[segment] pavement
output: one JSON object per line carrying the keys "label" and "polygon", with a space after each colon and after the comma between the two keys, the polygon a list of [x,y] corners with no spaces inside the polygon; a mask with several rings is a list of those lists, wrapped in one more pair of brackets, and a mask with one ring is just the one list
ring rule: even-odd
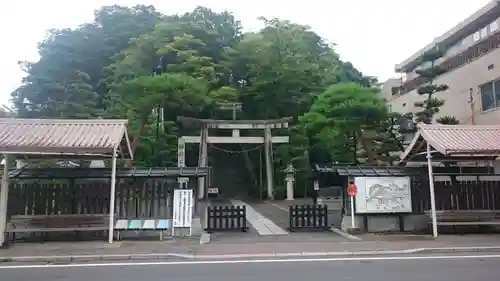
{"label": "pavement", "polygon": [[199,244],[197,240],[181,239],[168,241],[120,242],[109,244],[104,242],[50,243],[39,244],[29,243],[19,243],[9,248],[0,250],[0,263],[23,262],[29,263],[38,262],[50,263],[59,262],[92,261],[112,260],[116,261],[125,260],[142,260],[203,259],[289,257],[338,256],[378,255],[397,254],[436,253],[471,252],[500,252],[500,237],[496,236],[488,239],[479,237],[463,238],[441,237],[435,240],[422,241],[418,240],[402,241],[369,241],[332,243],[328,241],[263,242],[241,243]]}
{"label": "pavement", "polygon": [[73,264],[38,265],[14,265],[0,266],[0,280],[33,281],[77,281],[100,280],[105,279],[111,281],[162,280],[190,281],[194,280],[215,281],[230,281],[234,280],[245,281],[263,280],[270,281],[335,280],[358,281],[378,280],[393,281],[460,281],[483,280],[498,280],[498,266],[500,262],[500,254],[484,254],[417,256],[352,257],[348,258],[319,258],[244,260],[192,261],[115,263]]}
{"label": "pavement", "polygon": [[268,218],[258,212],[248,204],[242,201],[238,200],[231,200],[231,204],[235,205],[246,206],[246,213],[247,219],[252,226],[258,233],[260,235],[289,235],[286,229],[281,227],[277,225],[272,221]]}
{"label": "pavement", "polygon": [[[287,223],[287,213],[271,203],[246,203],[249,213],[249,224],[254,226],[246,232],[239,232],[217,233],[212,234],[209,243],[201,243],[199,238],[172,238],[161,241],[118,241],[112,244],[101,241],[87,242],[52,242],[40,244],[34,243],[16,243],[6,249],[0,249],[0,263],[25,262],[40,262],[45,263],[87,261],[120,260],[168,260],[185,259],[189,260],[239,258],[298,257],[332,256],[386,255],[393,254],[440,253],[493,251],[500,252],[500,235],[442,235],[436,239],[425,235],[410,235],[406,234],[392,235],[362,234],[352,239],[347,236],[333,231],[319,232],[305,232],[281,233]],[[226,204],[231,202],[220,202]]]}
{"label": "pavement", "polygon": [[0,249],[0,261],[7,261],[13,258],[35,258],[39,260],[51,260],[55,257],[84,256],[93,256],[97,258],[104,256],[123,256],[132,255],[155,254],[175,253],[190,254],[195,253],[196,247],[200,244],[198,239],[183,238],[181,239],[172,239],[160,241],[118,241],[111,244],[103,241],[56,242],[38,243],[16,243],[5,249]]}
{"label": "pavement", "polygon": [[210,234],[210,238],[204,240],[203,244],[206,244],[209,239],[209,244],[234,244],[277,243],[317,242],[347,242],[353,240],[360,240],[340,230],[334,231],[306,232],[288,232],[289,219],[287,206],[290,204],[298,204],[303,201],[298,202],[287,201],[281,205],[275,204],[273,202],[259,201],[223,200],[219,199],[216,204],[222,204],[245,205],[247,210],[247,220],[249,228],[246,232],[240,232],[236,231],[228,232],[219,232]]}

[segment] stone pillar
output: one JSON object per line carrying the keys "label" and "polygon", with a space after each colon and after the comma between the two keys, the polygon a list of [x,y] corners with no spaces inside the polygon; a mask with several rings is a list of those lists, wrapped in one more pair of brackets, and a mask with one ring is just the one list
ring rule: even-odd
{"label": "stone pillar", "polygon": [[8,168],[9,157],[5,155],[4,158],[3,173],[2,173],[0,193],[0,246],[5,246],[5,241],[6,235],[4,235],[6,230],[7,220],[7,213],[9,186],[9,179],[8,172],[9,166]]}
{"label": "stone pillar", "polygon": [[316,178],[316,180],[314,180],[313,185],[313,190],[314,188],[313,195],[313,203],[316,204],[317,204],[318,200],[319,190],[320,189],[319,186],[319,182]]}
{"label": "stone pillar", "polygon": [[294,182],[290,180],[288,180],[286,181],[287,193],[287,200],[294,200]]}
{"label": "stone pillar", "polygon": [[292,164],[290,164],[292,163],[288,164],[286,169],[284,170],[285,174],[285,179],[287,191],[287,200],[294,200],[294,183],[295,179],[294,174],[295,176],[295,170]]}
{"label": "stone pillar", "polygon": [[271,134],[271,130],[268,126],[264,130],[264,137],[265,159],[266,175],[267,195],[268,199],[272,200],[274,199],[273,188],[273,173],[271,157],[271,152],[272,154],[271,147],[272,138]]}
{"label": "stone pillar", "polygon": [[[181,168],[185,167],[185,142],[183,138],[181,137],[179,138],[178,139],[177,158],[177,167],[183,169]],[[178,187],[179,189],[183,189],[187,183],[187,181],[190,179],[188,178],[179,177],[178,180],[179,185]]]}
{"label": "stone pillar", "polygon": [[[206,168],[207,167],[208,145],[208,129],[205,125],[201,130],[200,143],[199,156],[198,163],[198,167],[202,168]],[[203,199],[205,196],[205,177],[199,177],[198,180],[198,199]]]}

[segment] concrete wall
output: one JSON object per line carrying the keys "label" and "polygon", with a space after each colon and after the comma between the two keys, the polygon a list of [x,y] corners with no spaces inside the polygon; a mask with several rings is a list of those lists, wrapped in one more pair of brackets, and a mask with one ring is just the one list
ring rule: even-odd
{"label": "concrete wall", "polygon": [[[396,232],[400,231],[400,225],[398,216],[390,215],[375,215],[373,216],[368,216],[368,227],[367,232],[385,232],[392,231]],[[419,232],[428,229],[429,225],[429,217],[425,215],[421,214],[410,214],[406,215],[402,215],[404,227],[404,231]],[[351,226],[351,215],[345,215],[342,221],[342,225],[341,229],[344,231],[348,231]],[[354,217],[355,219],[356,228],[361,228],[359,229],[364,230],[363,217],[358,215]]]}

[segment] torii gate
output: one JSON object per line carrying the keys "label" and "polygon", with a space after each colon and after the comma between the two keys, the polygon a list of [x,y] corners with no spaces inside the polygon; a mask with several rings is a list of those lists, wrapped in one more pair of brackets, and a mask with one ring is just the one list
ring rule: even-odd
{"label": "torii gate", "polygon": [[[264,144],[267,188],[267,197],[272,200],[274,196],[273,192],[274,190],[273,183],[274,179],[272,165],[272,143],[289,143],[289,136],[272,136],[271,129],[288,128],[288,123],[293,120],[291,117],[269,120],[230,120],[200,119],[180,116],[177,121],[186,126],[196,126],[201,128],[200,136],[183,136],[178,139],[178,167],[185,167],[185,143],[200,143],[198,163],[199,167],[207,167],[208,143],[217,143],[222,144],[226,143],[239,144],[249,143],[258,144]],[[251,129],[259,129],[264,131],[264,137],[240,137],[240,130],[248,130]],[[232,130],[232,136],[209,136],[208,129],[228,129]],[[198,178],[198,198],[203,199],[205,195],[205,178]]]}

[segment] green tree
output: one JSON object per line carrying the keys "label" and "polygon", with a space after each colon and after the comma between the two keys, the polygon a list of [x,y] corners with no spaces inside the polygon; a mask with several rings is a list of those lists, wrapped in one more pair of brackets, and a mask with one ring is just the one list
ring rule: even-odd
{"label": "green tree", "polygon": [[[143,137],[144,132],[148,130],[147,126],[151,118],[151,114],[156,105],[160,105],[167,110],[179,111],[179,108],[191,111],[198,111],[205,106],[208,102],[206,94],[208,87],[207,82],[182,73],[151,76],[140,76],[131,80],[126,80],[111,86],[110,99],[111,103],[115,105],[113,109],[115,113],[120,116],[126,116],[130,120],[139,120],[132,123],[131,131],[135,133],[131,145],[133,152],[137,149],[141,143],[141,139],[149,139],[151,144],[151,137],[147,136]],[[166,123],[165,133],[173,133],[178,131],[173,123]],[[149,153],[136,159],[139,163],[148,162],[146,158]],[[165,161],[172,162],[175,157],[171,151]],[[172,138],[166,135],[162,140],[154,140],[156,142]]]}
{"label": "green tree", "polygon": [[[448,90],[449,86],[445,84],[437,84],[434,82],[436,77],[440,76],[446,72],[444,68],[436,64],[437,60],[442,57],[442,53],[437,46],[424,54],[421,59],[422,63],[427,64],[431,65],[417,70],[415,72],[427,82],[418,88],[417,92],[421,95],[425,97],[424,101],[414,103],[416,107],[421,108],[421,110],[415,113],[415,122],[422,122],[428,124],[432,124],[435,114],[439,113],[440,107],[444,105],[444,100],[436,98],[434,95],[437,93]],[[455,118],[451,116],[445,116],[437,119],[437,123],[453,125],[459,124],[459,121]]]}
{"label": "green tree", "polygon": [[445,84],[437,84],[433,82],[435,78],[445,73],[447,71],[435,63],[442,55],[437,47],[425,53],[424,53],[421,59],[423,64],[430,64],[430,66],[416,70],[416,73],[427,82],[418,88],[417,92],[426,98],[423,101],[415,102],[415,106],[422,109],[415,113],[415,121],[430,124],[433,122],[434,115],[439,112],[439,108],[444,105],[444,101],[433,96],[439,92],[448,90],[449,86]]}
{"label": "green tree", "polygon": [[[190,85],[196,88],[194,92],[186,91],[180,99],[162,99],[150,98],[151,95],[161,96],[165,93],[158,92],[144,96],[141,101],[135,99],[129,104],[140,117],[136,119],[137,123],[131,149],[135,150],[139,145],[142,136],[146,132],[152,109],[157,106],[163,107],[165,113],[163,119],[167,121],[175,121],[178,115],[202,116],[209,106],[222,97],[234,94],[234,90],[220,82],[224,76],[223,68],[219,67],[218,62],[215,58],[220,58],[224,49],[238,37],[239,26],[229,13],[215,14],[210,10],[198,7],[192,13],[188,13],[180,17],[169,17],[155,27],[152,31],[144,34],[134,40],[132,45],[115,56],[115,62],[106,68],[108,85],[122,84],[127,85],[127,81],[141,79],[147,81],[154,70],[170,74],[178,73],[190,78]],[[178,131],[175,123],[171,123],[166,131]],[[227,24],[222,28],[218,24],[214,30],[214,20]],[[121,92],[117,92],[111,104],[120,99]],[[228,34],[234,36],[234,40],[228,40]],[[204,103],[191,103],[193,99]],[[234,26],[226,25],[234,22]],[[203,84],[203,90],[198,86]],[[208,43],[212,48],[207,49]],[[143,138],[151,138],[147,136]]]}
{"label": "green tree", "polygon": [[[119,6],[107,6],[96,11],[94,21],[74,29],[52,30],[39,46],[40,61],[22,64],[28,75],[23,84],[13,95],[16,108],[22,117],[108,117],[127,118],[132,135],[136,165],[175,165],[176,137],[182,133],[198,134],[177,126],[176,116],[185,115],[200,118],[216,117],[216,104],[222,102],[241,102],[243,106],[242,119],[264,119],[320,113],[318,102],[332,84],[354,82],[362,86],[360,92],[375,92],[371,87],[378,83],[375,78],[365,76],[350,63],[340,59],[332,44],[328,44],[309,27],[278,19],[262,19],[265,27],[259,31],[242,34],[241,25],[230,12],[218,13],[202,6],[182,15],[163,15],[150,6],[136,6],[131,8]],[[341,144],[349,124],[338,123],[332,132],[315,127],[319,120],[312,119],[295,124],[285,133],[290,134],[291,143],[275,148],[275,162],[280,170],[290,162],[300,163],[319,162],[325,155],[330,161],[332,157],[355,158],[351,150],[346,150]],[[371,132],[378,130],[376,136],[381,136],[383,127],[382,114],[372,121],[361,113],[363,107],[368,111],[377,107],[366,98],[361,98],[353,104],[341,102],[353,96],[343,93],[344,97],[331,97],[336,114],[346,120],[354,116],[359,117],[355,123],[360,129],[355,131],[358,140],[367,140],[376,149],[381,146]],[[337,147],[333,147],[326,141],[328,134],[335,134]],[[259,160],[247,156],[250,170],[259,165]],[[155,115],[162,111],[164,115],[157,119]],[[376,97],[375,93],[361,97]],[[157,136],[155,128],[160,128]],[[345,142],[354,142],[346,138]]]}
{"label": "green tree", "polygon": [[445,125],[458,125],[460,123],[459,120],[452,116],[445,116],[437,118],[437,123]]}
{"label": "green tree", "polygon": [[[330,159],[340,162],[359,162],[361,158],[366,158],[366,162],[377,165],[382,160],[377,149],[381,140],[380,131],[385,130],[384,123],[388,118],[388,109],[378,96],[378,89],[366,87],[354,83],[334,84],[317,96],[309,112],[298,119],[308,131],[310,136],[314,136],[311,141],[314,149],[328,152]],[[364,151],[364,155],[358,155],[355,147],[359,145]]]}
{"label": "green tree", "polygon": [[107,90],[100,81],[104,78],[103,67],[112,60],[112,56],[128,46],[130,40],[152,29],[163,16],[155,11],[154,7],[140,5],[130,8],[115,5],[103,7],[95,12],[94,22],[82,25],[75,29],[50,30],[43,41],[37,46],[40,57],[38,62],[21,62],[22,68],[27,74],[19,88],[12,93],[13,102],[18,112],[21,117],[81,117],[106,116],[106,109],[104,105],[104,100]]}

